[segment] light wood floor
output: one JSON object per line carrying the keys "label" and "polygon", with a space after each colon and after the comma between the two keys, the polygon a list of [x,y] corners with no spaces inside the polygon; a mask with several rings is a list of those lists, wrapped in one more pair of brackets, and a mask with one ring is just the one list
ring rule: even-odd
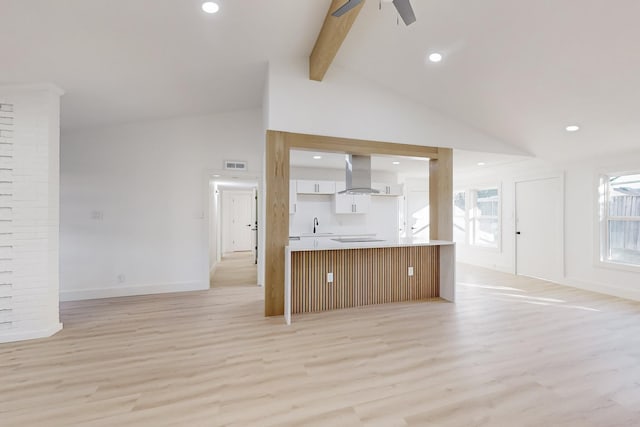
{"label": "light wood floor", "polygon": [[232,252],[224,255],[212,275],[210,283],[211,287],[248,286],[257,286],[257,267],[255,263],[255,257],[253,252]]}
{"label": "light wood floor", "polygon": [[199,292],[64,303],[61,308],[65,329],[51,339],[0,346],[0,425],[5,426],[164,426],[409,426],[640,426],[640,304],[528,279],[462,266],[459,272],[459,303],[404,303],[298,316],[288,328],[280,318],[264,318],[261,289],[248,287],[217,288]]}

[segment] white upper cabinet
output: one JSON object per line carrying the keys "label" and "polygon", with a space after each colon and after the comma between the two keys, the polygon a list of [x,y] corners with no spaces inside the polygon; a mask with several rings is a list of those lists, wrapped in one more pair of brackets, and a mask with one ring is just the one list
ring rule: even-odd
{"label": "white upper cabinet", "polygon": [[297,194],[321,194],[328,195],[335,194],[336,190],[334,181],[307,180],[297,180]]}
{"label": "white upper cabinet", "polygon": [[371,197],[368,195],[353,195],[354,213],[368,213],[370,209],[371,201]]}
{"label": "white upper cabinet", "polygon": [[376,196],[403,196],[403,184],[392,184],[376,183],[372,183],[372,187],[381,193],[373,194]]}
{"label": "white upper cabinet", "polygon": [[334,210],[336,214],[361,214],[368,213],[370,209],[371,200],[369,195],[336,194],[334,198]]}
{"label": "white upper cabinet", "polygon": [[297,196],[296,181],[294,180],[290,180],[289,189],[289,214],[295,214],[297,211]]}

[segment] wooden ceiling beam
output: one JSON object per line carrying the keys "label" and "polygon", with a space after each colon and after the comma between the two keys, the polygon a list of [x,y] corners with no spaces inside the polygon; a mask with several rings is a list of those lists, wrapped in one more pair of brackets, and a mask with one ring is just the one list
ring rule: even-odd
{"label": "wooden ceiling beam", "polygon": [[325,75],[357,17],[366,0],[363,0],[355,7],[340,17],[336,17],[332,15],[335,11],[345,4],[349,0],[332,0],[331,5],[326,16],[322,27],[309,59],[309,74],[311,80],[322,81]]}

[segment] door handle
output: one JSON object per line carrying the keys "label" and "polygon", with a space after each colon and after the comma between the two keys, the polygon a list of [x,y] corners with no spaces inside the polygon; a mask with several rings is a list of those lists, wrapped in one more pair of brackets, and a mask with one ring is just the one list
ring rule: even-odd
{"label": "door handle", "polygon": [[522,232],[518,231],[517,230],[516,235],[521,235],[521,233]]}

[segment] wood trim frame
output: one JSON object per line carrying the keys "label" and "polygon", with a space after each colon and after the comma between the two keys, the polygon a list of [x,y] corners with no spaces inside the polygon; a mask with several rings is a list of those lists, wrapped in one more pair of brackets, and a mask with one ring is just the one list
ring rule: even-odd
{"label": "wood trim frame", "polygon": [[266,203],[265,240],[265,316],[284,315],[284,268],[285,248],[288,244],[289,232],[289,205],[290,149],[332,152],[339,152],[364,155],[392,155],[430,158],[430,213],[431,217],[430,238],[434,240],[452,240],[453,232],[453,219],[452,150],[448,148],[422,146],[294,133],[268,130],[266,136],[265,199]]}
{"label": "wood trim frame", "polygon": [[430,239],[452,241],[453,237],[453,150],[449,148],[438,148],[438,154],[437,158],[431,158],[429,165],[429,177],[430,221]]}

